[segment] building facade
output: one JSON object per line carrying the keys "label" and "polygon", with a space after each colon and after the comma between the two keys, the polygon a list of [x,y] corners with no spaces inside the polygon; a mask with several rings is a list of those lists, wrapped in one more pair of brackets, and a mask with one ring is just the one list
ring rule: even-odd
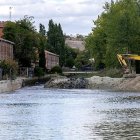
{"label": "building facade", "polygon": [[50,70],[52,68],[55,66],[58,66],[59,64],[59,55],[55,54],[45,50],[45,54],[46,64],[46,69]]}
{"label": "building facade", "polygon": [[14,43],[10,41],[0,38],[0,60],[11,59],[13,60],[13,47]]}

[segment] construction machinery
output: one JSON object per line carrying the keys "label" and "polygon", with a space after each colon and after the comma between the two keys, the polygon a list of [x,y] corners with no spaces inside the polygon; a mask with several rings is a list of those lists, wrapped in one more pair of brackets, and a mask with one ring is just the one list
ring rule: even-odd
{"label": "construction machinery", "polygon": [[120,63],[124,70],[124,73],[129,73],[132,74],[130,73],[140,74],[140,55],[132,54],[117,54],[117,57]]}

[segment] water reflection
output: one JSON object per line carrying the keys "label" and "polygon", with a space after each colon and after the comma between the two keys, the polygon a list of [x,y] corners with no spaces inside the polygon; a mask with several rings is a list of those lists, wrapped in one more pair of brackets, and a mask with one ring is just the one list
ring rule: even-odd
{"label": "water reflection", "polygon": [[40,86],[36,86],[22,89],[17,91],[10,94],[0,94],[0,139],[13,140],[87,140],[91,139],[104,140],[118,140],[122,139],[127,140],[140,140],[140,102],[140,93],[113,93],[104,91],[94,90],[47,90]]}

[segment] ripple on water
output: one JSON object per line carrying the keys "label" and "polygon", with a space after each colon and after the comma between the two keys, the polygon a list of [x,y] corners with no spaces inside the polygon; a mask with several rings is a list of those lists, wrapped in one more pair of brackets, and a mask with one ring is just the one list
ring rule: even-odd
{"label": "ripple on water", "polygon": [[114,92],[114,93],[101,90],[94,90],[84,89],[80,90],[76,89],[71,90],[67,89],[44,89],[43,86],[35,86],[33,87],[27,87],[16,91],[9,94],[0,94],[0,139],[13,140],[23,140],[27,139],[32,140],[86,140],[92,139],[103,140],[127,139],[138,140],[140,139],[140,93],[130,93]]}

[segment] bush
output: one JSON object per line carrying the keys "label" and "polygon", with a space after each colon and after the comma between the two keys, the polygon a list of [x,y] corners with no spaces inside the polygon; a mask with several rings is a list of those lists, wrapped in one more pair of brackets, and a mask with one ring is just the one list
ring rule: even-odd
{"label": "bush", "polygon": [[45,72],[44,74],[43,68],[39,67],[35,67],[34,71],[34,75],[40,77],[40,76],[44,76]]}
{"label": "bush", "polygon": [[66,65],[64,66],[71,68],[74,66],[74,59],[73,58],[70,58],[66,59]]}
{"label": "bush", "polygon": [[2,68],[3,72],[3,76],[9,78],[15,79],[15,78],[18,73],[18,65],[16,61],[9,59],[1,61],[0,62],[0,67]]}
{"label": "bush", "polygon": [[55,73],[62,74],[62,68],[59,66],[55,66],[49,71],[54,74]]}
{"label": "bush", "polygon": [[111,69],[107,69],[106,72],[106,76],[113,77],[111,78],[117,77],[118,77],[118,78],[123,76],[122,71],[120,69],[114,68],[109,68]]}
{"label": "bush", "polygon": [[109,68],[111,69],[106,69],[99,71],[97,71],[95,75],[103,77],[106,76],[114,78],[119,78],[123,76],[122,70],[121,69],[113,68]]}

